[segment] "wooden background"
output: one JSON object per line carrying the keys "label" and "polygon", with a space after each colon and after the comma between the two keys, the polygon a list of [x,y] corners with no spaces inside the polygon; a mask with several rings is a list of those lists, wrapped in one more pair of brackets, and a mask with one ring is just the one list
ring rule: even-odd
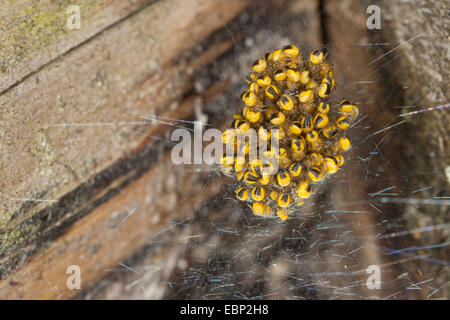
{"label": "wooden background", "polygon": [[[448,298],[448,251],[445,247],[393,254],[392,249],[448,243],[448,228],[379,240],[379,234],[448,224],[448,205],[375,204],[372,194],[394,185],[401,199],[416,197],[413,191],[428,187],[419,198],[448,197],[449,125],[448,108],[403,118],[398,115],[415,109],[397,107],[413,105],[423,108],[448,103],[448,8],[443,1],[339,1],[161,0],[157,1],[131,0],[77,1],[82,13],[81,30],[67,30],[65,10],[72,1],[42,1],[38,5],[29,0],[8,2],[0,15],[0,299],[30,299],[237,298],[244,296],[275,298]],[[361,104],[362,122],[352,130],[354,145],[343,173],[324,185],[307,207],[306,214],[281,223],[254,219],[246,208],[237,204],[231,197],[231,183],[210,166],[175,166],[170,160],[170,134],[176,125],[187,125],[186,121],[204,119],[214,127],[224,129],[240,106],[239,95],[252,61],[266,52],[292,42],[307,52],[325,45],[329,51],[339,86],[335,97],[346,96]],[[364,268],[375,263],[384,269],[382,290],[366,289]],[[382,29],[368,31],[366,7],[374,3],[381,7]],[[78,265],[82,271],[82,291],[66,288],[67,266]],[[338,214],[335,223],[345,227],[341,235],[331,228],[332,219],[324,210],[366,212],[370,214]],[[388,132],[373,134],[403,120],[407,120]]]}

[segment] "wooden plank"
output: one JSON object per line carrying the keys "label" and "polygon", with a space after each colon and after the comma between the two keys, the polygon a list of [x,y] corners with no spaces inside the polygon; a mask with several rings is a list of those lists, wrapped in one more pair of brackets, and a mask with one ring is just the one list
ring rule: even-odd
{"label": "wooden plank", "polygon": [[[389,63],[390,67],[386,71],[388,75],[402,86],[401,99],[398,110],[399,116],[416,111],[416,113],[398,118],[407,121],[401,133],[404,138],[404,143],[399,143],[396,152],[400,152],[403,161],[402,172],[408,180],[405,192],[409,193],[411,198],[430,199],[449,196],[450,187],[449,167],[450,151],[450,114],[449,110],[450,90],[449,74],[450,66],[448,18],[448,2],[443,0],[430,1],[407,1],[378,3],[382,11],[382,36],[381,41],[399,45],[388,48],[393,52],[380,58],[375,64],[380,65]],[[404,217],[407,228],[411,230],[433,226],[449,224],[449,207],[441,204],[432,205],[416,204],[404,204]],[[448,283],[450,276],[450,270],[439,264],[427,263],[422,266],[422,271],[429,274],[429,278],[434,278],[433,287],[441,289],[425,293],[431,298],[448,298],[450,294]],[[416,245],[425,246],[450,242],[450,235],[448,228],[431,232],[422,232],[413,235]],[[442,261],[449,261],[449,249],[445,247],[432,249],[432,257]],[[378,52],[379,56],[386,53]]]}
{"label": "wooden plank", "polygon": [[[167,130],[163,124],[143,132],[143,137],[139,147],[132,151],[137,154],[141,153],[148,154],[144,149],[153,149],[156,156],[143,158],[154,163],[151,170],[139,177],[140,172],[149,166],[144,164],[142,169],[138,166],[124,175],[120,175],[100,191],[96,190],[95,196],[82,203],[75,204],[73,209],[40,233],[44,235],[65,224],[65,220],[72,220],[81,211],[90,210],[88,215],[76,218],[76,222],[65,228],[65,233],[53,241],[47,248],[42,238],[35,239],[33,243],[7,256],[1,261],[2,265],[6,265],[38,243],[42,250],[31,257],[24,266],[7,278],[0,282],[0,297],[7,299],[65,299],[77,294],[78,290],[69,290],[65,285],[66,278],[65,269],[74,261],[83,271],[83,288],[90,286],[104,275],[107,269],[112,267],[125,257],[143,245],[150,235],[158,232],[170,225],[173,220],[180,220],[191,215],[205,200],[214,195],[220,190],[222,180],[213,179],[219,176],[208,166],[205,171],[197,167],[199,174],[192,175],[193,168],[171,164],[170,154],[163,154],[170,144],[149,138],[159,136]],[[186,118],[194,113],[196,98],[192,97],[183,102],[176,111],[166,114],[170,117]],[[204,102],[208,103],[229,86],[228,81],[222,81],[211,86],[201,97]],[[199,66],[209,61],[225,49],[225,42],[198,57],[193,63]],[[115,248],[111,255],[111,246]],[[126,222],[128,227],[122,227]]]}
{"label": "wooden plank", "polygon": [[79,29],[70,30],[65,24],[71,14],[67,14],[67,8],[74,3],[70,1],[44,1],[20,0],[18,1],[8,1],[2,4],[2,11],[0,15],[0,92],[3,92],[20,81],[28,75],[57,58],[71,49],[87,41],[114,24],[149,5],[155,1],[141,0],[108,0],[100,1],[82,0],[76,2],[80,9],[81,24]]}
{"label": "wooden plank", "polygon": [[[322,256],[326,263],[317,262],[315,269],[319,276],[315,277],[316,281],[327,281],[328,285],[335,288],[335,295],[342,294],[343,299],[380,298],[385,294],[386,290],[370,290],[365,284],[367,277],[365,270],[369,265],[379,265],[385,263],[384,258],[377,248],[376,236],[379,229],[368,227],[376,224],[377,212],[369,205],[368,196],[371,185],[366,182],[363,167],[359,164],[358,155],[365,154],[369,151],[365,144],[361,142],[367,134],[357,126],[349,132],[352,143],[352,149],[345,154],[346,162],[342,172],[338,174],[335,181],[329,188],[330,211],[336,211],[338,223],[350,227],[353,242],[331,249],[329,253],[323,253]],[[364,87],[355,83],[365,80],[367,76],[373,75],[375,70],[367,66],[367,61],[371,59],[371,52],[364,46],[358,46],[366,42],[366,23],[365,9],[357,1],[345,0],[341,2],[325,2],[324,11],[324,31],[330,60],[333,61],[335,80],[337,84],[332,103],[337,104],[340,99],[348,99],[360,105],[360,118],[373,113],[372,107],[378,105],[381,96],[379,83],[375,83],[362,92],[357,92]],[[334,273],[338,275],[343,272],[350,272],[348,277],[337,276],[333,277],[326,276]],[[323,241],[324,235],[316,234],[316,241]],[[334,229],[323,231],[329,233],[329,237],[333,237]],[[350,289],[345,289],[347,283],[356,284]],[[383,274],[383,281],[389,282]],[[344,242],[351,239],[343,237]]]}
{"label": "wooden plank", "polygon": [[[161,133],[167,126],[156,124],[139,125],[142,114],[171,115],[178,113],[180,117],[187,116],[176,104],[183,93],[191,87],[189,59],[198,66],[227,50],[231,43],[226,43],[209,52],[207,56],[181,58],[187,50],[225,24],[244,8],[247,2],[238,0],[229,2],[194,0],[185,1],[174,0],[155,3],[73,50],[62,59],[45,67],[0,97],[2,105],[0,134],[2,138],[0,166],[1,195],[0,256],[13,255],[29,244],[60,218],[59,212],[45,218],[35,214],[53,211],[52,206],[65,196],[94,181],[97,174],[144,146],[146,139],[134,131],[152,130]],[[70,199],[69,203],[77,203],[77,199]],[[190,35],[181,41],[181,36]]]}
{"label": "wooden plank", "polygon": [[[12,276],[0,283],[0,299],[68,299],[79,292],[69,289],[66,285],[67,276],[66,271],[69,265],[76,265],[80,267],[82,274],[82,288],[88,287],[106,273],[105,269],[114,267],[126,256],[144,244],[151,235],[170,225],[173,219],[182,219],[192,214],[195,209],[206,199],[219,191],[220,187],[220,180],[204,185],[197,180],[204,178],[200,175],[192,175],[189,171],[171,164],[170,158],[166,158],[160,164],[139,179],[122,190],[118,196],[100,206],[87,216],[73,224],[67,232],[51,244],[44,252],[37,254],[30,259],[25,266]],[[187,185],[192,186],[189,190],[184,189]],[[155,191],[155,185],[160,186]]]}
{"label": "wooden plank", "polygon": [[[194,168],[174,165],[170,159],[170,153],[165,155],[161,151],[156,159],[148,159],[157,161],[152,169],[136,180],[131,179],[131,184],[124,183],[137,172],[132,172],[116,179],[101,192],[87,202],[76,206],[74,210],[82,210],[118,188],[120,192],[101,205],[94,205],[94,210],[76,222],[60,237],[54,240],[49,247],[28,259],[25,266],[0,283],[0,297],[7,299],[67,299],[79,292],[70,290],[65,286],[66,276],[65,271],[70,264],[77,264],[83,271],[83,288],[90,286],[105,274],[107,268],[115,266],[122,259],[143,245],[151,235],[171,226],[172,220],[181,220],[189,216],[207,199],[218,193],[222,184],[222,179],[214,179],[219,176],[206,165],[202,174],[202,167],[197,167],[198,174],[192,175]],[[201,98],[207,104],[230,85],[226,81],[217,83],[207,90]],[[196,99],[190,98],[183,102],[177,110],[177,116],[184,118],[193,113]],[[151,128],[146,134],[155,137],[162,128]],[[48,229],[55,228],[71,216],[67,214]],[[197,59],[212,58],[212,50]],[[148,146],[149,140],[140,147]],[[163,150],[156,145],[151,148]],[[111,246],[115,248],[111,255]],[[13,259],[12,255],[6,258]]]}

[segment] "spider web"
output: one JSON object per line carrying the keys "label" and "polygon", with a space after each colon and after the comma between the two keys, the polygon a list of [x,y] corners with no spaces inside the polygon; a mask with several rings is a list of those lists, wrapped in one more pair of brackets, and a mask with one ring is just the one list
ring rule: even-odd
{"label": "spider web", "polygon": [[[375,72],[364,78],[352,78],[338,83],[338,92],[333,95],[333,101],[342,96],[358,104],[361,114],[349,132],[353,147],[346,155],[346,164],[336,175],[323,182],[301,210],[287,220],[261,218],[252,214],[250,208],[235,199],[235,182],[221,175],[218,168],[209,166],[192,167],[192,173],[199,175],[200,190],[206,190],[212,181],[219,179],[224,186],[219,194],[205,202],[195,215],[173,223],[156,234],[149,235],[148,245],[139,254],[120,265],[116,271],[129,273],[124,279],[127,298],[202,299],[402,299],[448,297],[448,283],[449,279],[447,254],[449,222],[428,217],[420,212],[448,212],[449,199],[430,186],[421,184],[416,178],[425,175],[436,175],[436,179],[444,179],[437,168],[411,168],[397,152],[399,145],[414,143],[405,136],[409,118],[401,115],[409,112],[420,111],[413,116],[421,117],[420,108],[402,105],[402,96],[408,95],[408,87],[385,76],[395,68],[396,59],[402,54],[403,45],[369,42],[325,46],[330,53],[331,63],[338,49],[348,50],[355,55],[363,55],[377,47],[381,54],[365,63],[375,65]],[[239,96],[252,61],[268,52],[291,43],[298,45],[304,53],[317,49],[322,44],[312,45],[296,31],[306,20],[283,16],[275,12],[264,12],[262,16],[249,10],[229,26],[226,32],[216,37],[232,39],[235,43],[233,53],[219,59],[197,73],[195,87],[199,91],[218,80],[231,79],[232,87],[214,101],[199,106],[197,116],[212,122],[231,118],[241,107]],[[366,283],[370,275],[366,271],[370,265],[379,266],[381,273],[380,289],[370,289]],[[153,257],[167,250],[174,258],[164,265],[153,265]],[[387,94],[369,95],[370,89],[381,79],[390,90]],[[95,292],[88,293],[84,298],[103,297],[110,286],[106,284]],[[350,63],[346,67],[349,74],[358,74],[357,67]],[[235,39],[236,32],[243,34],[242,40]],[[345,66],[335,64],[336,73]]]}

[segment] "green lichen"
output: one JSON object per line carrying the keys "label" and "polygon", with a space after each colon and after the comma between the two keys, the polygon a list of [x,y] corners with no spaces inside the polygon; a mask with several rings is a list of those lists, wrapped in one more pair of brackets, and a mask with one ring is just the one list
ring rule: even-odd
{"label": "green lichen", "polygon": [[21,34],[25,33],[29,36],[35,38],[40,46],[44,47],[49,45],[54,41],[58,39],[60,34],[63,33],[63,28],[65,20],[64,17],[64,13],[60,11],[52,11],[36,12],[36,7],[34,6],[25,11],[25,19],[19,27],[19,30]]}
{"label": "green lichen", "polygon": [[[3,258],[16,250],[23,247],[25,244],[30,242],[37,237],[40,225],[34,222],[32,223],[23,223],[9,229],[4,229],[0,226],[0,258]],[[22,264],[29,255],[27,252],[31,249],[21,250],[16,252],[0,263],[0,280],[4,278],[16,266]]]}

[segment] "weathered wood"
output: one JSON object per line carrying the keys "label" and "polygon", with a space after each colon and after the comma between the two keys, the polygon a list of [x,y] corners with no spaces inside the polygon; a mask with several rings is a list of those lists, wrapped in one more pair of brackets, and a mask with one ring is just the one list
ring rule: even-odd
{"label": "weathered wood", "polygon": [[[102,277],[109,268],[113,268],[125,257],[143,245],[151,235],[169,226],[173,219],[183,219],[190,215],[207,199],[218,192],[220,187],[220,179],[205,185],[198,182],[206,176],[192,175],[190,171],[175,165],[171,165],[169,154],[158,165],[140,178],[121,190],[117,196],[96,208],[93,212],[71,225],[67,231],[42,252],[34,255],[25,266],[6,280],[0,283],[0,299],[68,299],[78,292],[67,288],[66,283],[68,265],[78,265],[82,271],[82,287],[87,287]],[[187,185],[194,186],[186,190]],[[117,185],[123,181],[115,181]]]}
{"label": "weathered wood", "polygon": [[[202,55],[189,57],[186,52],[200,41],[225,24],[244,8],[247,2],[238,0],[229,2],[192,0],[188,1],[175,0],[156,2],[110,28],[65,55],[63,59],[50,63],[0,96],[2,106],[0,134],[1,138],[1,222],[0,237],[1,275],[5,276],[11,269],[23,262],[27,255],[43,245],[41,237],[52,239],[58,229],[68,225],[90,210],[90,199],[100,198],[129,174],[127,156],[139,160],[139,151],[144,154],[151,152],[149,139],[136,132],[151,132],[162,137],[168,126],[159,122],[146,124],[140,115],[149,114],[181,118],[191,115],[195,111],[192,103],[183,109],[179,104],[182,94],[191,88],[190,76],[194,68],[203,65],[229,48],[231,43],[224,42]],[[114,174],[119,174],[114,182]]]}
{"label": "weathered wood", "polygon": [[71,30],[66,26],[66,22],[70,16],[67,12],[68,6],[74,4],[70,1],[43,1],[21,0],[2,3],[2,10],[0,14],[0,92],[3,92],[30,74],[82,43],[88,41],[109,27],[149,5],[155,1],[143,0],[118,0],[97,1],[83,0],[76,3],[80,9],[81,22],[80,29]]}
{"label": "weathered wood", "polygon": [[[399,290],[405,284],[385,285],[392,282],[391,274],[383,274],[383,290],[371,290],[364,284],[368,277],[364,269],[371,265],[388,265],[393,261],[385,257],[380,249],[381,244],[376,240],[377,234],[381,232],[382,228],[372,227],[377,225],[378,213],[370,204],[369,193],[376,188],[371,181],[367,181],[364,166],[358,158],[371,152],[373,147],[362,140],[369,134],[358,126],[349,132],[352,143],[352,149],[347,156],[346,165],[342,174],[342,180],[337,184],[329,187],[330,191],[329,199],[332,205],[337,212],[339,222],[353,226],[354,244],[334,250],[322,257],[329,263],[316,265],[319,273],[341,272],[349,268],[356,274],[350,278],[353,283],[362,283],[351,290],[352,295],[346,298],[381,298]],[[325,11],[327,43],[329,55],[335,67],[335,76],[337,87],[334,104],[345,98],[358,104],[361,113],[360,117],[365,117],[363,123],[367,125],[367,118],[371,119],[375,115],[374,108],[379,105],[383,95],[383,84],[370,77],[377,72],[367,64],[374,57],[367,44],[367,35],[365,7],[358,1],[348,0],[326,3]],[[350,280],[339,277],[328,278],[329,284],[339,288]],[[374,81],[369,85],[355,84],[362,81]],[[353,263],[342,257],[351,257]],[[338,214],[345,211],[349,214]]]}
{"label": "weathered wood", "polygon": [[[400,133],[398,140],[402,139],[397,148],[402,162],[401,172],[408,180],[407,192],[420,199],[438,199],[449,195],[450,173],[450,114],[448,105],[450,100],[450,52],[449,48],[450,30],[449,8],[448,1],[414,0],[410,1],[379,2],[382,11],[382,41],[403,45],[390,56],[380,61],[381,64],[390,62],[391,67],[386,69],[388,75],[397,81],[403,88],[399,93],[403,108],[399,110],[399,115],[422,109],[434,108],[446,105],[446,108],[429,111],[399,118],[405,120],[407,124]],[[449,205],[404,204],[404,221],[410,230],[430,226],[449,224]],[[450,279],[450,270],[441,265],[428,263],[422,269],[435,277],[435,286],[440,289],[437,296],[446,297],[450,296],[450,289],[447,284]],[[414,234],[414,238],[420,247],[450,242],[450,229],[445,229]],[[433,249],[433,257],[448,262],[450,258],[448,247]]]}
{"label": "weathered wood", "polygon": [[[414,130],[409,122],[397,131],[393,129],[377,137],[374,133],[400,122],[398,106],[405,105],[405,96],[412,92],[404,90],[406,79],[399,77],[398,66],[389,64],[397,58],[398,52],[390,54],[398,45],[405,54],[416,52],[416,44],[407,45],[406,42],[414,37],[411,33],[420,33],[422,27],[418,28],[405,17],[401,18],[394,13],[401,11],[402,2],[379,3],[381,10],[381,17],[394,16],[396,23],[407,24],[411,37],[407,39],[392,38],[391,35],[399,32],[399,26],[382,23],[382,28],[370,30],[366,27],[366,21],[369,16],[366,12],[366,8],[373,3],[368,1],[362,2],[351,0],[346,0],[327,4],[327,17],[330,54],[336,65],[336,82],[346,84],[337,88],[339,94],[359,103],[363,119],[360,125],[352,130],[354,159],[345,170],[351,184],[346,194],[342,194],[343,187],[339,190],[342,195],[333,201],[345,203],[352,200],[357,201],[366,200],[366,206],[350,205],[347,209],[371,213],[371,215],[359,215],[352,223],[363,226],[379,225],[380,228],[361,229],[361,235],[374,239],[366,241],[358,260],[388,268],[394,265],[398,273],[407,274],[413,282],[425,281],[435,276],[432,269],[440,267],[419,259],[410,259],[406,253],[393,257],[385,254],[391,248],[418,245],[412,237],[405,237],[398,242],[375,240],[378,233],[383,232],[383,220],[387,217],[394,219],[404,216],[402,220],[411,230],[420,226],[412,224],[405,208],[394,206],[378,208],[369,195],[391,186],[403,186],[405,176],[410,175],[417,170],[417,163],[409,163],[408,167],[398,168],[403,160],[402,153],[398,150],[405,150],[416,145],[403,135],[401,130]],[[396,273],[385,273],[383,277],[383,290],[378,293],[382,296],[409,298],[424,298],[433,291],[425,288],[419,291],[412,292],[404,289],[409,283],[398,278]],[[438,137],[448,132],[448,125],[443,124],[448,120],[432,121],[437,127],[433,134]],[[405,65],[405,69],[423,73],[421,65],[416,63],[414,67]],[[419,189],[423,184],[418,183],[410,185],[409,192]],[[379,168],[383,168],[382,178],[375,178]],[[365,295],[372,296],[377,293],[367,289]],[[420,145],[426,145],[425,140],[415,140]],[[369,156],[376,149],[380,155]],[[436,220],[426,225],[444,223]],[[396,263],[396,259],[404,260],[404,263]],[[382,144],[384,140],[390,142]],[[373,50],[378,47],[383,49]]]}

